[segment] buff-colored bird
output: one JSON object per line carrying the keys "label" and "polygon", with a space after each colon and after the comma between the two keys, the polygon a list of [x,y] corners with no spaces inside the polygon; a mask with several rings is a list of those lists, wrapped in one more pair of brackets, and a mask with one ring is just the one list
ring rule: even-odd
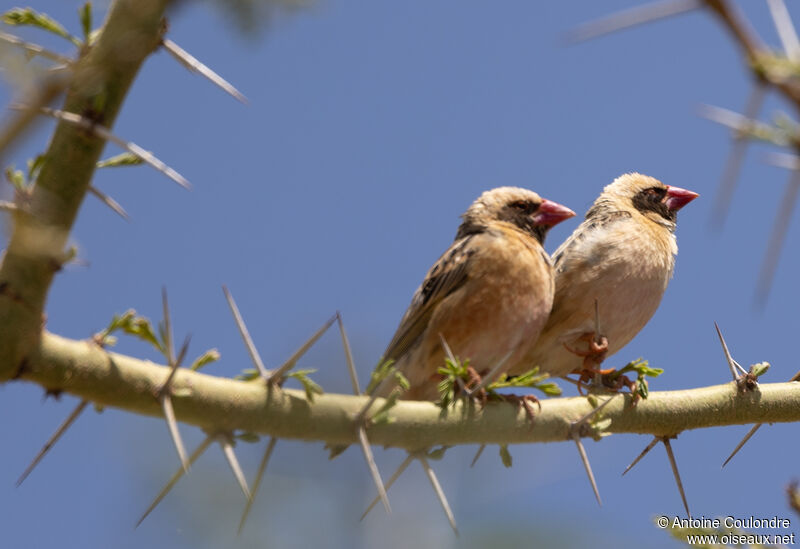
{"label": "buff-colored bird", "polygon": [[[551,314],[535,345],[531,347],[522,360],[511,365],[508,371],[509,375],[519,375],[538,365],[541,371],[555,377],[582,371],[586,366],[594,370],[604,358],[618,352],[642,329],[656,311],[673,272],[677,250],[675,231],[678,211],[699,195],[693,192],[664,184],[654,178],[636,173],[624,174],[606,187],[586,214],[586,218],[553,255],[556,290]],[[595,299],[599,308],[600,334],[595,334]]]}
{"label": "buff-colored bird", "polygon": [[[510,365],[520,360],[534,343],[550,312],[554,289],[552,264],[542,245],[548,228],[576,214],[569,209],[522,188],[500,187],[483,193],[464,214],[454,242],[429,271],[416,293],[383,357],[394,361],[395,367],[410,381],[410,388],[401,398],[421,400],[438,400],[437,384],[441,377],[437,371],[445,362],[442,337],[459,359],[468,359],[477,374],[484,375],[494,370],[498,363]],[[385,397],[392,387],[384,383],[374,394]]]}

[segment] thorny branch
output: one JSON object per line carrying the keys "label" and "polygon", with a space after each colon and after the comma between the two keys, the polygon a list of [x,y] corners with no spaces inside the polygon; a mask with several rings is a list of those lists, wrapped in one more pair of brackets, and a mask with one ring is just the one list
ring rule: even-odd
{"label": "thorny branch", "polygon": [[[211,376],[180,368],[173,379],[175,416],[179,421],[214,431],[240,430],[283,438],[323,441],[334,444],[357,444],[354,418],[369,397],[328,394],[316,396],[313,403],[308,402],[304,392],[270,386],[258,381],[245,382]],[[461,402],[445,411],[429,402],[401,401],[388,411],[388,421],[371,425],[368,430],[371,443],[415,450],[434,446],[476,443],[501,444],[571,440],[571,422],[588,414],[593,408],[586,397],[545,399],[532,430],[526,414],[513,404],[489,402],[484,408]],[[602,418],[612,420],[607,433],[646,433],[656,436],[673,435],[688,429],[737,424],[800,421],[800,386],[797,382],[760,384],[757,391],[740,394],[734,382],[723,385],[680,391],[653,392],[634,408],[630,406],[630,396],[615,399],[603,411]],[[136,413],[161,417],[162,409],[154,398],[168,373],[168,368],[131,357],[108,352],[92,342],[71,340],[45,333],[39,345],[20,374],[20,379],[34,382],[49,390],[64,391],[103,406],[112,406]],[[380,398],[373,406],[377,409],[383,404]]]}

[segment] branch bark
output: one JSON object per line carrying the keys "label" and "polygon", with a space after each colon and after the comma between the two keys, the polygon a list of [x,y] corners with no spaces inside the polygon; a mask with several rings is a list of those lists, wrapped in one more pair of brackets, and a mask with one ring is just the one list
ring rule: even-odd
{"label": "branch bark", "polygon": [[[81,203],[89,187],[96,163],[106,142],[92,133],[62,121],[58,123],[46,153],[46,159],[24,208],[16,212],[12,234],[0,266],[0,351],[0,382],[10,379],[23,366],[29,352],[36,348],[42,330],[45,301],[54,275],[60,268],[66,257],[64,248]],[[117,0],[112,4],[102,32],[94,45],[84,46],[67,91],[63,110],[78,114],[106,127],[112,127],[124,99],[142,63],[159,46],[164,28],[163,15],[169,0]]]}
{"label": "branch bark", "polygon": [[[302,391],[268,388],[263,380],[245,382],[211,376],[181,368],[173,380],[173,402],[177,420],[214,432],[240,430],[278,437],[346,444],[357,442],[356,425],[352,419],[366,402],[366,397],[327,394],[316,397],[310,404]],[[490,403],[483,407],[461,403],[445,411],[429,402],[401,401],[389,411],[390,422],[369,426],[369,435],[371,443],[414,450],[433,446],[478,443],[504,444],[561,441],[570,439],[570,424],[593,409],[586,397],[545,399],[532,427],[528,422],[525,413],[512,403]],[[740,393],[732,382],[727,384],[689,390],[651,392],[649,398],[632,408],[629,396],[618,396],[603,409],[602,417],[612,419],[609,433],[636,433],[660,436],[677,434],[684,430],[736,424],[800,421],[800,382],[763,384],[754,392]],[[52,391],[65,391],[104,406],[110,406],[145,415],[162,416],[156,395],[170,372],[168,367],[106,351],[90,341],[76,341],[45,333],[19,378],[34,382]],[[373,406],[376,410],[383,403],[380,398]]]}

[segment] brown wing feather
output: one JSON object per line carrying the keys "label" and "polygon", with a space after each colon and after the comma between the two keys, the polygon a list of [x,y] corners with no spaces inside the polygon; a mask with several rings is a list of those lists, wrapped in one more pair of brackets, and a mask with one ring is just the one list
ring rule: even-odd
{"label": "brown wing feather", "polygon": [[442,300],[462,286],[468,280],[469,262],[475,250],[469,246],[469,241],[476,235],[470,235],[455,242],[437,261],[429,271],[424,281],[414,294],[411,304],[404,315],[392,340],[389,344],[383,356],[384,360],[392,359],[397,360],[409,351],[417,342],[424,332],[436,307]]}

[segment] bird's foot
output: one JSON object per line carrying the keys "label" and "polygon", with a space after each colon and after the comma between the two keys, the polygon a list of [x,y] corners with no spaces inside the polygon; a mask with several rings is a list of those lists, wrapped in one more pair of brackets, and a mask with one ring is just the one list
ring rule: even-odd
{"label": "bird's foot", "polygon": [[626,376],[619,373],[617,369],[613,368],[604,369],[592,368],[587,368],[584,362],[584,368],[574,370],[572,373],[578,374],[577,388],[580,394],[584,394],[582,390],[590,384],[601,387],[612,392],[620,392],[626,387],[634,396],[634,406],[638,398],[638,393],[636,390],[636,383]]}
{"label": "bird's foot", "polygon": [[471,366],[467,366],[466,370],[467,372],[467,379],[464,386],[465,394],[472,397],[484,407],[488,399],[488,393],[485,388],[481,387],[478,391],[474,391],[474,389],[480,386],[482,382],[482,376]]}
{"label": "bird's foot", "polygon": [[501,400],[507,402],[516,402],[520,408],[524,409],[528,420],[531,426],[533,425],[535,417],[533,406],[535,403],[538,407],[539,411],[541,411],[541,403],[537,397],[531,394],[525,395],[493,393]]}

